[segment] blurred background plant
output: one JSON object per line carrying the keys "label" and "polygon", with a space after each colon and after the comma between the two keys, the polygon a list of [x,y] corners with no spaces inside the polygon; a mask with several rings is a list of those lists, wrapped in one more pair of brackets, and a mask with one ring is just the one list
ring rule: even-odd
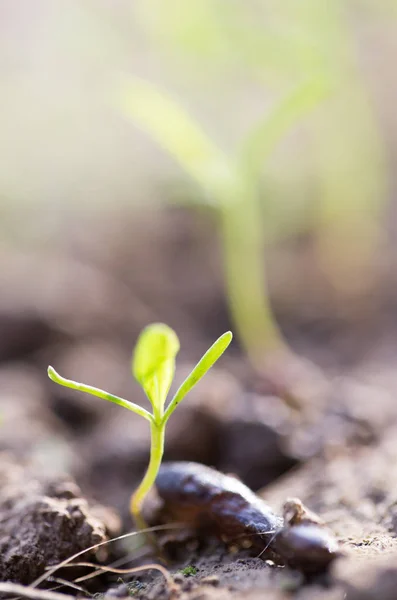
{"label": "blurred background plant", "polygon": [[[237,145],[237,151],[224,155],[202,131],[199,124],[186,115],[183,108],[170,100],[166,95],[141,81],[131,80],[124,93],[124,110],[173,156],[203,189],[202,199],[218,211],[220,221],[229,306],[244,347],[254,364],[259,367],[268,353],[282,350],[284,343],[271,310],[264,277],[263,252],[267,239],[265,222],[269,220],[274,236],[285,234],[284,224],[277,216],[277,197],[263,193],[260,180],[278,143],[312,111],[312,120],[305,129],[311,143],[318,181],[315,202],[309,201],[306,206],[313,214],[304,225],[315,232],[319,258],[337,295],[363,290],[371,276],[369,265],[378,245],[381,210],[385,197],[385,178],[382,143],[366,86],[361,81],[352,33],[349,27],[349,7],[343,2],[307,1],[298,6],[293,2],[251,4],[199,1],[188,3],[178,0],[166,3],[153,0],[137,6],[140,21],[162,52],[172,49],[197,61],[197,69],[210,70],[215,78],[221,70],[241,70],[261,86],[265,98],[270,87],[274,94],[273,106],[269,107]],[[328,95],[320,114],[312,109]]]}

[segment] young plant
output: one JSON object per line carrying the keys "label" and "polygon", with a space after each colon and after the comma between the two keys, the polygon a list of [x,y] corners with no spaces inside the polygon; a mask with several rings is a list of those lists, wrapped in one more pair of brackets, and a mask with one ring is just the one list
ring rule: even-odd
{"label": "young plant", "polygon": [[133,375],[143,389],[152,406],[152,413],[138,405],[100,389],[61,377],[52,366],[48,366],[48,375],[52,381],[66,387],[91,394],[119,405],[143,417],[150,423],[151,439],[150,462],[146,473],[142,481],[132,496],[130,506],[132,514],[138,526],[142,527],[144,523],[141,515],[141,511],[144,500],[155,481],[161,464],[163,454],[166,424],[172,413],[187,394],[214,364],[220,357],[229,345],[232,339],[232,332],[226,332],[209,348],[181,385],[167,406],[166,401],[175,373],[175,359],[180,347],[179,339],[174,331],[166,325],[161,323],[155,323],[146,327],[139,336],[132,359],[132,371]]}
{"label": "young plant", "polygon": [[217,213],[223,250],[225,279],[229,308],[235,329],[252,364],[262,372],[264,359],[275,354],[289,354],[289,350],[272,312],[263,263],[265,242],[259,185],[263,164],[290,129],[323,100],[329,92],[329,81],[316,75],[295,84],[255,126],[242,141],[234,154],[225,153],[181,104],[165,91],[150,83],[137,77],[129,76],[122,80],[116,99],[117,104],[125,115],[141,128],[148,132],[155,141],[174,158],[199,186],[203,192],[203,201]]}

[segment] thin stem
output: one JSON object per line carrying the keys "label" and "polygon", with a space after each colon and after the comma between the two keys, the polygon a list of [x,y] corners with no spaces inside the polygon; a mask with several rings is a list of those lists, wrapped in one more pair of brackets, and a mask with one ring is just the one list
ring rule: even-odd
{"label": "thin stem", "polygon": [[164,402],[165,401],[161,402],[159,389],[160,389],[158,376],[157,372],[154,378],[154,379],[156,387],[156,401],[152,403],[153,411],[153,415],[154,421],[159,424],[162,420],[164,409]]}
{"label": "thin stem", "polygon": [[[147,564],[136,567],[128,568],[126,569],[114,568],[110,566],[100,565],[90,562],[80,562],[75,564],[78,566],[83,566],[92,567],[97,570],[92,573],[79,577],[74,581],[81,582],[94,578],[92,576],[97,574],[102,571],[103,572],[123,574],[132,574],[147,570],[158,570],[164,577],[169,587],[173,588],[175,585],[170,573],[166,568],[159,564]],[[69,567],[75,568],[74,564],[70,564]]]}
{"label": "thin stem", "polygon": [[231,315],[243,346],[249,357],[251,363],[259,368],[263,366],[263,357],[277,351],[287,350],[286,343],[275,319],[270,302],[263,260],[264,240],[258,195],[254,186],[247,182],[242,198],[229,197],[229,203],[222,208],[221,217],[221,228],[224,257],[224,268]]}
{"label": "thin stem", "polygon": [[146,525],[145,524],[141,514],[142,505],[145,498],[155,481],[161,464],[164,449],[165,423],[157,423],[153,420],[151,423],[151,444],[150,461],[145,475],[139,486],[134,493],[131,499],[130,508],[132,514],[139,528]]}
{"label": "thin stem", "polygon": [[100,389],[64,378],[57,373],[53,367],[49,366],[48,369],[48,374],[51,380],[62,386],[93,395],[108,401],[112,402],[130,410],[143,417],[151,423],[153,422],[153,417],[147,410],[131,402]]}

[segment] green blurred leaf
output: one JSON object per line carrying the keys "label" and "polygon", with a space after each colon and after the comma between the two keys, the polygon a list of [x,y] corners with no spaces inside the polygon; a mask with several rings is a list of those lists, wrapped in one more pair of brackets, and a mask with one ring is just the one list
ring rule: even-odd
{"label": "green blurred leaf", "polygon": [[214,344],[209,348],[179,388],[168,407],[165,414],[165,420],[167,420],[174,410],[187,394],[215,363],[225,351],[231,342],[233,337],[232,333],[228,331],[218,338]]}
{"label": "green blurred leaf", "polygon": [[133,119],[139,127],[147,131],[158,144],[179,162],[183,169],[206,191],[215,199],[223,197],[225,187],[235,186],[235,173],[226,155],[218,148],[189,115],[184,108],[164,92],[147,82],[130,76],[125,82],[120,91],[118,102],[121,106],[124,114]]}
{"label": "green blurred leaf", "polygon": [[252,132],[247,136],[240,153],[240,161],[254,181],[258,178],[263,165],[273,151],[276,145],[291,129],[295,125],[329,94],[331,87],[330,81],[319,75],[311,79],[303,82],[296,86],[277,103],[270,114],[266,114],[261,121],[256,123]]}
{"label": "green blurred leaf", "polygon": [[143,388],[154,408],[161,411],[163,407],[173,379],[175,371],[175,359],[180,347],[179,340],[176,334],[171,328],[164,324],[160,323],[154,323],[145,328],[140,335],[137,342],[133,356],[132,367],[133,375]]}
{"label": "green blurred leaf", "polygon": [[[228,0],[174,0],[145,0],[135,3],[134,16],[163,54],[177,53],[178,60],[187,60],[193,70],[197,60],[200,70],[195,72],[196,79],[216,75],[224,78],[242,68],[245,75],[253,75],[261,81],[269,81],[269,72],[278,79],[290,81],[310,72],[322,68],[324,61],[324,45],[322,41],[328,31],[322,21],[321,36],[314,36],[312,31],[316,24],[308,26],[304,8],[300,2],[298,11],[292,6],[287,8],[284,3],[256,3],[232,2]],[[314,6],[309,11],[309,17],[314,18],[318,8]]]}

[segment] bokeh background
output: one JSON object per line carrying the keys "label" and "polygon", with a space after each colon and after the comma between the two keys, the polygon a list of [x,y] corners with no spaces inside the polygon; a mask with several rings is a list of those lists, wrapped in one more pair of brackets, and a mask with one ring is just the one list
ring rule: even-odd
{"label": "bokeh background", "polygon": [[37,462],[45,470],[72,472],[87,492],[125,512],[129,494],[147,463],[149,440],[145,422],[103,402],[55,387],[45,376],[48,363],[64,375],[143,403],[147,402],[130,375],[131,352],[140,329],[152,321],[164,321],[176,330],[181,340],[177,382],[223,330],[232,329],[236,339],[227,354],[170,423],[167,458],[200,460],[237,473],[257,489],[296,463],[297,455],[280,445],[298,382],[306,390],[319,380],[352,375],[366,384],[395,389],[397,293],[395,171],[397,151],[397,4],[392,0],[247,0],[35,0],[1,0],[0,5],[0,362],[0,448]]}

